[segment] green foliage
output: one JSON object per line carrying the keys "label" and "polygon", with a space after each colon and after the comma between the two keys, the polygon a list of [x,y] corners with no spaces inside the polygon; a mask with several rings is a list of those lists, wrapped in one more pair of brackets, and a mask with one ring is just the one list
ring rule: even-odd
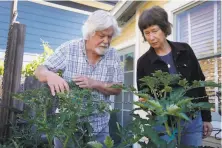
{"label": "green foliage", "polygon": [[4,72],[4,62],[2,61],[0,61],[0,76],[3,76]]}
{"label": "green foliage", "polygon": [[88,145],[92,146],[94,148],[102,148],[104,146],[102,144],[96,141],[91,141],[87,143],[89,144]]}
{"label": "green foliage", "polygon": [[[49,88],[45,87],[39,89],[33,90],[28,90],[22,93],[16,94],[14,96],[15,99],[21,100],[29,107],[25,109],[24,113],[18,116],[21,119],[25,120],[27,123],[26,129],[30,129],[33,128],[31,132],[25,132],[29,135],[21,136],[14,137],[13,141],[14,140],[19,142],[19,144],[28,145],[29,142],[32,142],[32,147],[42,145],[41,140],[38,140],[42,134],[46,135],[48,143],[46,146],[51,148],[53,146],[52,142],[54,137],[58,137],[63,142],[63,146],[67,147],[70,141],[78,147],[86,147],[86,138],[90,138],[87,140],[90,140],[92,135],[92,128],[89,123],[88,117],[93,113],[108,112],[109,108],[108,104],[102,101],[95,101],[91,94],[91,90],[87,89],[82,89],[77,86],[72,82],[69,82],[70,90],[69,92],[59,93],[54,97],[50,94]],[[56,99],[59,104],[59,113],[54,114],[52,110],[55,105]],[[34,138],[32,134],[36,135]],[[15,131],[20,131],[20,129]]]}
{"label": "green foliage", "polygon": [[[218,87],[222,86],[213,82],[206,81],[195,81],[190,85],[186,79],[181,79],[179,75],[171,75],[168,73],[160,71],[157,71],[151,75],[153,76],[146,76],[141,79],[143,88],[146,88],[139,92],[134,88],[125,86],[115,85],[114,88],[120,88],[127,91],[134,93],[136,95],[145,99],[145,101],[141,102],[135,102],[133,103],[139,107],[135,110],[144,110],[147,114],[147,119],[143,119],[138,115],[133,115],[134,119],[132,123],[130,128],[128,128],[127,133],[123,133],[122,137],[130,141],[136,140],[135,137],[129,137],[129,132],[137,137],[145,137],[149,138],[149,142],[147,143],[140,142],[141,146],[145,148],[148,147],[155,147],[153,148],[162,147],[182,147],[180,144],[181,133],[184,127],[181,123],[189,122],[191,117],[195,116],[195,112],[201,110],[209,110],[212,106],[212,104],[205,102],[193,103],[194,98],[186,96],[186,94],[189,90],[200,87]],[[161,135],[163,135],[166,134],[171,137],[171,141],[168,143],[161,139]],[[159,126],[165,126],[165,131],[158,131],[153,128]],[[150,113],[154,114],[153,117]],[[172,125],[168,125],[169,122]]]}
{"label": "green foliage", "polygon": [[[105,140],[104,139],[104,144],[106,148],[113,148],[114,146],[114,142],[111,138],[110,136],[107,136]],[[87,143],[89,144],[88,145],[92,146],[94,148],[103,148],[103,145],[100,143],[96,141],[91,141]]]}
{"label": "green foliage", "polygon": [[34,60],[30,63],[29,63],[24,67],[23,67],[22,71],[22,75],[26,76],[25,77],[29,76],[33,76],[34,75],[34,71],[35,71],[37,67],[43,63],[47,57],[49,57],[52,53],[53,55],[53,51],[50,47],[49,44],[43,41],[42,40],[42,45],[44,49],[44,53],[43,53],[36,57],[38,58]]}
{"label": "green foliage", "polygon": [[[28,76],[32,76],[34,75],[34,71],[35,71],[37,67],[43,63],[47,57],[49,57],[52,53],[53,55],[53,51],[50,47],[50,45],[46,42],[42,41],[42,45],[44,50],[44,52],[36,57],[36,59],[32,61],[33,62],[27,64],[26,66],[22,68],[22,75],[26,77]],[[0,76],[3,76],[4,70],[4,61],[0,61]],[[58,73],[61,74],[61,72]]]}
{"label": "green foliage", "polygon": [[114,142],[111,138],[110,136],[107,136],[104,142],[105,146],[108,148],[113,148],[114,144]]}
{"label": "green foliage", "polygon": [[42,147],[42,148],[46,147],[42,141],[41,140],[41,133],[34,131],[34,126],[30,124],[25,124],[21,126],[17,125],[13,125],[10,127],[12,131],[12,134],[9,140],[3,143],[5,144],[3,145],[0,144],[0,148],[27,148],[31,147],[33,148]]}
{"label": "green foliage", "polygon": [[18,146],[21,146],[17,144],[14,140],[11,140],[9,141],[4,144],[0,144],[0,148],[21,148]]}

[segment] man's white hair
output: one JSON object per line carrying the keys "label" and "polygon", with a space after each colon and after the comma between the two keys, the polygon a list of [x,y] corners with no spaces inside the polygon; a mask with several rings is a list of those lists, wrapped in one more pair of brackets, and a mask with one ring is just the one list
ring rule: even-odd
{"label": "man's white hair", "polygon": [[97,10],[90,15],[87,20],[84,24],[82,28],[83,38],[86,40],[90,39],[88,38],[94,35],[96,31],[101,31],[106,29],[112,26],[114,31],[113,36],[114,37],[118,35],[119,35],[121,29],[119,27],[115,18],[109,12],[102,10]]}

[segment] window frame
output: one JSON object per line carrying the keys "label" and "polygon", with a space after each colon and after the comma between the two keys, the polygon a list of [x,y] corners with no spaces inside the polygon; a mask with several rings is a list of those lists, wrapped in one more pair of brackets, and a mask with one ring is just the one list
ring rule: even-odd
{"label": "window frame", "polygon": [[[133,59],[133,64],[134,64],[136,59],[135,58],[135,48],[136,48],[135,44],[128,44],[128,45],[124,47],[120,50],[117,51],[120,57],[123,56],[123,57],[128,54],[133,53],[134,61]],[[122,102],[121,106],[122,104],[121,110],[120,108],[121,116],[121,125],[123,125],[123,122],[124,112],[128,112],[132,111],[128,109],[124,109],[124,106]],[[124,74],[127,73],[132,72],[133,74],[133,79],[135,79],[135,65],[132,66],[134,66],[133,69],[134,70],[126,71],[125,70],[123,66]],[[122,101],[123,102],[124,102],[124,92],[127,92],[123,90],[121,93]],[[114,103],[112,104],[112,108],[115,108],[115,97],[114,95],[112,99]],[[133,101],[135,100],[135,96],[133,93]],[[134,104],[132,104],[132,109],[134,109]],[[117,102],[119,102],[118,100]],[[134,83],[134,80],[133,81]]]}
{"label": "window frame", "polygon": [[[208,1],[199,1],[195,2],[191,2],[187,4],[188,5],[177,9],[173,11],[172,10],[173,18],[173,23],[175,26],[173,28],[173,40],[176,41],[177,41],[177,36],[179,35],[179,31],[177,29],[177,20],[176,16],[181,13],[193,8],[206,2]],[[197,55],[196,55],[198,60],[204,59],[208,58],[221,56],[221,52],[218,52],[217,49],[217,1],[211,1],[214,2],[214,31],[213,35],[214,39],[214,53],[212,55],[208,55],[200,57]],[[188,44],[191,44],[191,36],[190,27],[191,27],[190,24],[189,26],[190,22],[188,18]],[[222,2],[220,2],[221,6],[221,10],[222,8]],[[221,30],[221,39],[222,37],[222,28]],[[221,17],[222,15],[222,10],[221,12]],[[222,46],[222,41],[221,43],[221,48]],[[221,23],[222,25],[222,21],[221,19]],[[190,16],[189,14],[188,17]]]}

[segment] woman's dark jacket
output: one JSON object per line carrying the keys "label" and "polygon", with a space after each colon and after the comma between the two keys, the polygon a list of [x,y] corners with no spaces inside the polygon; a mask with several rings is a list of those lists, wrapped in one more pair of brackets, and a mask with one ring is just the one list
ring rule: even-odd
{"label": "woman's dark jacket", "polygon": [[[205,80],[205,76],[204,76],[199,64],[199,63],[192,49],[187,43],[183,43],[167,41],[171,46],[173,58],[178,74],[182,74],[182,78],[186,78],[189,82],[191,82],[195,80]],[[140,86],[141,82],[138,80],[146,76],[151,76],[151,74],[158,70],[162,70],[164,72],[169,72],[168,69],[167,64],[161,60],[152,47],[149,50],[139,58],[137,62],[137,82],[138,90],[143,90]],[[201,87],[203,88],[197,88],[190,91],[187,95],[190,97],[197,97],[206,96],[206,93],[205,88]],[[202,116],[202,120],[206,122],[211,122],[211,112],[208,110],[202,110],[201,112]],[[194,101],[201,102],[208,102],[208,97],[206,97]]]}

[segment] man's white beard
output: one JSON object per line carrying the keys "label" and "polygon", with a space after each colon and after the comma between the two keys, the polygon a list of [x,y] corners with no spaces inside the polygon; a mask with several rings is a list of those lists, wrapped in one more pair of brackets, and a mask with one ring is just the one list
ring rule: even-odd
{"label": "man's white beard", "polygon": [[99,47],[95,49],[96,53],[101,56],[105,54],[108,50],[108,48],[99,48]]}

